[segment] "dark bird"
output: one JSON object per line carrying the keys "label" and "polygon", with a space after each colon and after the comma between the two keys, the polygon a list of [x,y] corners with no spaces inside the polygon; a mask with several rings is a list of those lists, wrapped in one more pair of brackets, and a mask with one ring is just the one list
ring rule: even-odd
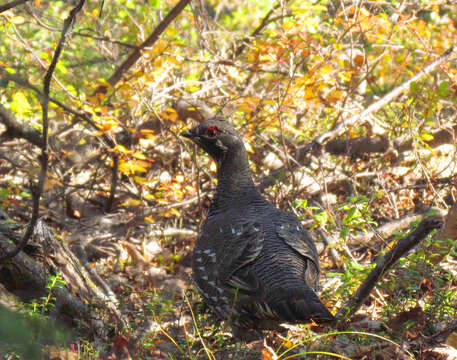
{"label": "dark bird", "polygon": [[207,304],[217,316],[228,321],[232,328],[234,336],[245,341],[260,336],[260,330],[281,329],[280,323],[306,323],[312,320],[318,323],[333,321],[334,317],[316,295],[320,273],[317,251],[312,239],[295,215],[279,210],[261,196],[254,185],[247,155],[243,142],[234,128],[224,118],[215,117],[203,122],[189,131],[183,131],[182,136],[190,139],[210,155],[217,164],[217,188],[207,218],[203,224],[193,252],[192,260],[193,278],[198,289]]}

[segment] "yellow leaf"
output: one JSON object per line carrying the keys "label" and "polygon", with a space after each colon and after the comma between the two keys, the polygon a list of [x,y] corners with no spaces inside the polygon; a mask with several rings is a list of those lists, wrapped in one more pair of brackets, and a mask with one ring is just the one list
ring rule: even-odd
{"label": "yellow leaf", "polygon": [[247,152],[252,153],[254,153],[254,151],[250,144],[246,142],[244,142],[244,146],[245,146]]}
{"label": "yellow leaf", "polygon": [[170,121],[174,122],[178,120],[178,115],[175,109],[171,108],[169,108],[164,111],[164,112],[161,113],[162,118],[163,118]]}
{"label": "yellow leaf", "polygon": [[147,158],[143,153],[139,152],[136,152],[132,154],[133,157],[141,160],[146,160]]}
{"label": "yellow leaf", "polygon": [[143,135],[147,138],[155,139],[155,135],[156,131],[151,129],[141,129],[140,131],[142,135]]}
{"label": "yellow leaf", "polygon": [[127,149],[122,145],[119,144],[117,145],[109,151],[116,152],[118,152],[123,154],[127,154],[131,153],[131,151]]}
{"label": "yellow leaf", "polygon": [[137,164],[132,164],[131,168],[135,171],[142,172],[147,172],[147,169]]}
{"label": "yellow leaf", "polygon": [[430,141],[434,139],[434,136],[432,134],[428,133],[424,133],[422,134],[421,135],[421,139],[424,141]]}
{"label": "yellow leaf", "polygon": [[143,185],[147,185],[149,183],[148,179],[147,179],[143,177],[142,177],[137,176],[133,177],[133,180],[137,183]]}
{"label": "yellow leaf", "polygon": [[136,199],[128,198],[125,202],[120,205],[121,206],[125,207],[126,206],[136,206],[141,205],[141,200]]}
{"label": "yellow leaf", "polygon": [[174,215],[178,217],[182,215],[181,214],[176,208],[172,208],[168,211],[173,215]]}
{"label": "yellow leaf", "polygon": [[63,184],[57,180],[56,179],[52,179],[48,178],[45,182],[44,186],[44,190],[47,190],[54,189],[58,186],[59,187],[63,187]]}
{"label": "yellow leaf", "polygon": [[150,217],[146,217],[143,219],[147,222],[154,224],[155,223],[154,219],[153,219]]}
{"label": "yellow leaf", "polygon": [[24,17],[20,16],[15,16],[10,19],[10,22],[17,25],[24,24],[26,21]]}

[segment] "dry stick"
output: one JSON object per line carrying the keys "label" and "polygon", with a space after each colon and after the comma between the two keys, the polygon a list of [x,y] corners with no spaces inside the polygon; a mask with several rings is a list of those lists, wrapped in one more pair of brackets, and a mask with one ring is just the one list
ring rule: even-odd
{"label": "dry stick", "polygon": [[[434,61],[402,84],[388,93],[379,100],[373,103],[360,113],[350,117],[351,118],[336,123],[331,130],[318,136],[318,137],[299,150],[296,161],[302,163],[306,155],[314,149],[319,148],[331,139],[343,134],[348,124],[355,124],[361,119],[379,110],[409,88],[411,83],[419,80],[434,70],[440,65],[449,60],[455,49],[454,45]],[[257,186],[258,190],[261,191],[274,184],[276,180],[286,169],[284,166],[271,173],[271,174],[260,179]]]}
{"label": "dry stick", "polygon": [[16,0],[11,2],[0,6],[0,13],[4,12],[4,11],[8,10],[17,6],[25,3],[29,1],[30,0]]}
{"label": "dry stick", "polygon": [[409,235],[403,238],[384,256],[377,262],[377,266],[372,270],[353,296],[349,300],[346,304],[343,305],[336,316],[340,320],[347,319],[357,311],[365,301],[381,277],[403,256],[415,246],[421,242],[431,231],[440,227],[442,223],[437,217],[430,217],[424,219]]}
{"label": "dry stick", "polygon": [[50,85],[53,73],[56,67],[59,58],[63,49],[67,33],[74,22],[77,14],[82,8],[86,0],[80,0],[78,4],[71,10],[67,18],[65,19],[60,39],[51,63],[44,77],[43,88],[44,95],[42,103],[43,119],[43,125],[41,151],[40,161],[41,163],[41,169],[37,186],[32,186],[33,204],[32,216],[25,233],[23,237],[16,247],[11,251],[5,253],[0,259],[0,263],[17,255],[25,246],[33,233],[39,214],[39,207],[40,199],[43,189],[46,177],[48,162],[48,131],[49,127],[48,110],[50,95]]}

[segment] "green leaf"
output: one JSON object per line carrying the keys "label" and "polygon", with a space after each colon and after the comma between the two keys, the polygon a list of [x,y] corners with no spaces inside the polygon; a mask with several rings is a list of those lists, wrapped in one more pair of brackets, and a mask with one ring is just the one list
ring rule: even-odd
{"label": "green leaf", "polygon": [[413,81],[412,83],[411,81],[410,88],[413,91],[417,91],[419,90],[419,86],[418,83]]}
{"label": "green leaf", "polygon": [[442,82],[441,82],[438,88],[438,95],[441,97],[447,97],[449,93],[449,82],[445,81],[444,81]]}
{"label": "green leaf", "polygon": [[30,104],[29,103],[27,98],[24,94],[23,92],[17,92],[12,96],[12,100],[10,104],[10,108],[12,112],[17,114],[20,117],[30,114],[32,109]]}
{"label": "green leaf", "polygon": [[352,263],[351,261],[351,267],[355,270],[359,271],[363,271],[364,269],[364,267],[358,263],[353,261]]}

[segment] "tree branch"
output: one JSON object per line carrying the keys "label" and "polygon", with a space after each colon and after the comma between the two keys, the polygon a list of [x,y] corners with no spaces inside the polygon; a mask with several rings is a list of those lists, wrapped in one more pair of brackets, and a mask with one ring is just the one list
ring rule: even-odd
{"label": "tree branch", "polygon": [[42,145],[42,138],[40,132],[28,124],[19,122],[14,115],[7,109],[0,104],[0,122],[4,124],[7,130],[0,136],[3,138],[22,138],[39,147]]}
{"label": "tree branch", "polygon": [[418,244],[432,231],[440,227],[442,223],[437,217],[429,217],[422,220],[420,224],[407,236],[398,241],[398,243],[384,256],[377,262],[377,266],[370,272],[365,280],[352,297],[341,308],[338,312],[337,316],[340,320],[347,319],[358,310],[367,298],[382,276],[404,255]]}
{"label": "tree branch", "polygon": [[78,4],[71,10],[67,18],[65,19],[60,39],[56,49],[51,63],[45,75],[44,80],[43,89],[44,95],[42,103],[43,119],[43,125],[40,162],[41,162],[41,170],[37,186],[32,186],[33,204],[32,216],[25,233],[21,240],[12,251],[7,251],[4,255],[0,257],[0,263],[17,255],[25,246],[33,233],[39,214],[39,208],[40,200],[46,178],[48,162],[48,132],[49,126],[48,109],[50,98],[50,85],[53,73],[63,49],[68,31],[73,24],[77,14],[82,8],[86,0],[80,0]]}
{"label": "tree branch", "polygon": [[15,7],[23,4],[29,1],[30,0],[16,0],[9,3],[2,5],[0,5],[0,13],[1,13]]}
{"label": "tree branch", "polygon": [[[286,0],[285,2],[281,1],[274,6],[270,10],[264,17],[258,27],[251,33],[249,37],[245,38],[242,40],[242,44],[236,48],[234,52],[234,56],[235,58],[239,56],[243,52],[246,47],[248,42],[255,37],[260,34],[260,33],[266,26],[272,22],[273,22],[279,18],[282,18],[282,16],[277,17],[270,19],[271,15],[273,14],[275,10],[284,5],[290,0]],[[285,15],[290,17],[290,14]]]}

